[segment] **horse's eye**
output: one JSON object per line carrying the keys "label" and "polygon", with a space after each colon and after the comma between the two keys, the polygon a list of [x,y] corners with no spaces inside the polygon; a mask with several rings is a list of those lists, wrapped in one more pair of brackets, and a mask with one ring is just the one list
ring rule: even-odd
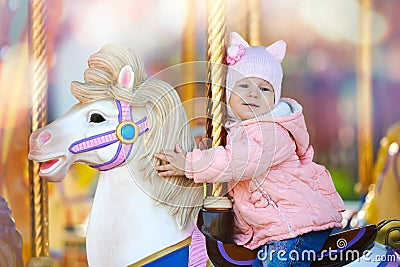
{"label": "horse's eye", "polygon": [[97,113],[92,113],[94,114],[91,114],[90,118],[90,122],[96,123],[100,123],[104,121],[105,121],[105,119],[101,114]]}

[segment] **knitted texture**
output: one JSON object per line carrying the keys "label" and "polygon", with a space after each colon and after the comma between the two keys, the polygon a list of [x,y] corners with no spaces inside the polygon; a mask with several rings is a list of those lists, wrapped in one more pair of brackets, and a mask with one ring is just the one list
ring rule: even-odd
{"label": "knitted texture", "polygon": [[283,40],[278,41],[267,47],[261,46],[251,46],[237,33],[233,32],[230,36],[230,45],[227,51],[227,61],[229,65],[227,73],[226,88],[226,101],[229,103],[230,94],[236,82],[237,82],[244,78],[254,77],[263,79],[269,82],[273,86],[275,97],[275,105],[278,103],[281,95],[281,86],[283,77],[283,73],[281,64],[286,52],[286,44]]}

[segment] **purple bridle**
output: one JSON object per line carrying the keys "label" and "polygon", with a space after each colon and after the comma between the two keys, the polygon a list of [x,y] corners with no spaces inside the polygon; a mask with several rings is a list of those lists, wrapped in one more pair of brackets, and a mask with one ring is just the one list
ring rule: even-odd
{"label": "purple bridle", "polygon": [[147,116],[135,123],[132,120],[132,109],[130,105],[120,100],[115,100],[119,113],[118,118],[119,124],[116,129],[111,131],[88,137],[75,142],[69,147],[69,151],[74,154],[82,153],[102,148],[118,142],[120,142],[116,153],[112,159],[104,163],[90,166],[91,167],[101,171],[109,170],[122,164],[127,160],[131,152],[133,143],[135,142],[138,137],[149,130]]}

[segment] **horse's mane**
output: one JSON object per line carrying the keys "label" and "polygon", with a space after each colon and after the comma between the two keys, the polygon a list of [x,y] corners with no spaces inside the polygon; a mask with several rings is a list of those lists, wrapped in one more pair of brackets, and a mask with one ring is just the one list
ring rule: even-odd
{"label": "horse's mane", "polygon": [[[191,180],[181,177],[161,178],[152,167],[160,163],[152,156],[157,152],[167,149],[173,149],[178,142],[185,151],[191,151],[195,145],[180,98],[172,86],[165,82],[151,78],[147,79],[143,63],[136,54],[122,46],[113,44],[104,46],[100,51],[90,56],[88,62],[89,68],[84,71],[84,83],[73,81],[71,85],[72,94],[81,102],[90,102],[109,97],[130,103],[133,108],[140,107],[147,109],[151,129],[139,139],[141,143],[137,150],[139,168],[143,175],[143,179],[147,180],[152,192],[147,192],[159,203],[167,206],[171,215],[175,216],[178,226],[182,228],[189,222],[195,219],[202,203],[203,195],[202,187]],[[120,69],[128,64],[131,66],[134,72],[134,84],[132,92],[119,87],[117,82]]]}

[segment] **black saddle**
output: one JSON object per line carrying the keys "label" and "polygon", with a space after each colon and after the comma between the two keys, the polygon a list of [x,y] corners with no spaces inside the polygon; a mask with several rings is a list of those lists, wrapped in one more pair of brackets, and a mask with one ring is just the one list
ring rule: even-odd
{"label": "black saddle", "polygon": [[362,256],[365,251],[373,247],[375,238],[377,233],[377,229],[376,225],[368,225],[363,227],[353,229],[345,231],[335,234],[331,235],[325,243],[322,250],[314,261],[311,266],[321,266],[330,267],[343,266],[351,262],[356,260]]}
{"label": "black saddle", "polygon": [[[207,210],[206,214],[203,213],[198,222],[198,226],[200,230],[205,236],[208,255],[212,263],[217,267],[251,267],[254,260],[256,259],[258,250],[250,250],[241,246],[234,244],[227,233],[232,233],[231,229],[233,226],[230,212],[225,213],[220,211],[214,213]],[[318,266],[331,267],[342,266],[356,260],[363,255],[363,252],[373,247],[373,243],[377,233],[377,227],[374,225],[367,226],[353,229],[331,235],[325,243],[320,253],[317,253],[311,266]],[[217,228],[224,230],[217,233],[213,231]]]}

